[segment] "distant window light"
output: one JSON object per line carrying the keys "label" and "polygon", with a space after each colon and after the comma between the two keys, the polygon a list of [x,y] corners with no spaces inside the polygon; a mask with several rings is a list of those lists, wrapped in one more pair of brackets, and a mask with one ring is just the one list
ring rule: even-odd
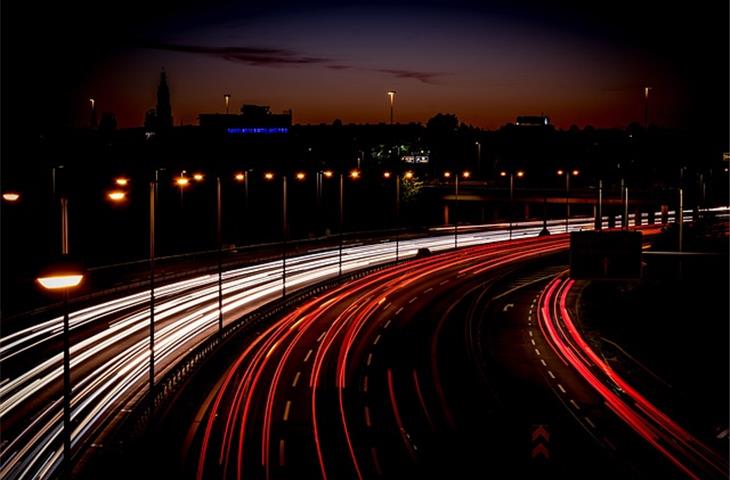
{"label": "distant window light", "polygon": [[233,134],[273,134],[288,133],[288,128],[284,127],[264,128],[250,128],[228,128],[226,133]]}

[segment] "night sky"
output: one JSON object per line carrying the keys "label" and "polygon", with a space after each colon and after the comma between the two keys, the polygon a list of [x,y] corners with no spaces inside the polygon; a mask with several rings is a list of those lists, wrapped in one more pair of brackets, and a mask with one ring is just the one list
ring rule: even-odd
{"label": "night sky", "polygon": [[114,112],[121,127],[141,126],[147,109],[152,108],[161,66],[168,71],[175,123],[196,124],[198,113],[224,111],[223,93],[232,94],[232,112],[243,103],[269,104],[274,112],[292,108],[295,123],[388,121],[386,90],[396,90],[396,122],[425,122],[437,112],[455,113],[461,121],[484,128],[498,128],[520,114],[547,114],[560,129],[571,126],[623,127],[633,121],[643,121],[643,86],[650,86],[650,122],[661,125],[713,129],[720,135],[727,133],[728,93],[728,2],[589,2],[375,2],[364,3],[236,2],[153,2],[131,1],[69,4],[63,2],[3,4],[3,128],[10,119],[45,129],[87,123],[88,97],[96,98],[98,112]]}

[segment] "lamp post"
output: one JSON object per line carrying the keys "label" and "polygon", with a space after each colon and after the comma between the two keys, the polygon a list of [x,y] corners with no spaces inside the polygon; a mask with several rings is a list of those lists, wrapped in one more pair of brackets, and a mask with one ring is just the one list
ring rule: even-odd
{"label": "lamp post", "polygon": [[183,195],[184,189],[189,185],[190,181],[185,175],[187,171],[183,170],[180,176],[176,178],[175,183],[179,187],[180,193],[180,204],[181,208],[184,206],[183,201]]}
{"label": "lamp post", "polygon": [[218,270],[218,298],[219,320],[219,333],[222,333],[223,327],[223,316],[222,293],[222,194],[221,177],[217,175],[216,180],[216,230]]}
{"label": "lamp post", "polygon": [[478,178],[481,178],[481,143],[478,141],[476,141],[475,144],[477,148],[477,174]]}
{"label": "lamp post", "polygon": [[516,172],[511,172],[501,171],[500,174],[501,177],[505,177],[509,176],[509,197],[510,201],[509,216],[509,240],[513,239],[512,238],[513,222],[513,208],[514,186],[514,174],[519,178],[523,178],[526,172],[520,170]]}
{"label": "lamp post", "polygon": [[61,207],[61,262],[50,271],[42,274],[37,278],[37,282],[46,290],[55,291],[61,290],[63,294],[63,421],[63,478],[71,478],[72,469],[71,460],[71,439],[72,432],[71,419],[71,398],[72,394],[70,372],[70,333],[68,299],[70,289],[78,286],[83,279],[83,274],[79,268],[68,261],[69,246],[68,235],[68,202],[66,196],[60,199]]}
{"label": "lamp post", "polygon": [[388,97],[389,101],[390,111],[390,123],[392,126],[394,119],[393,111],[394,107],[394,101],[396,93],[397,92],[393,90],[387,92]]}
{"label": "lamp post", "polygon": [[229,106],[231,95],[231,94],[226,93],[228,94],[224,94],[225,108],[225,112],[227,116],[229,113]]}
{"label": "lamp post", "polygon": [[[455,179],[455,190],[454,219],[454,249],[458,248],[458,223],[457,212],[459,197],[459,177],[461,176],[458,173],[454,175]],[[469,171],[463,171],[461,175],[464,179],[470,178],[471,174]],[[447,180],[452,176],[450,171],[446,171],[443,175]]]}
{"label": "lamp post", "polygon": [[565,176],[566,185],[565,194],[566,213],[565,222],[565,232],[569,232],[570,203],[569,202],[570,178],[572,176],[577,176],[581,173],[576,169],[569,171],[560,169],[556,172],[558,176]]}
{"label": "lamp post", "polygon": [[[400,195],[401,185],[401,178],[399,174],[395,174],[395,211],[396,233],[396,262],[400,261],[399,260],[399,248],[400,220],[400,201],[401,193]],[[383,176],[386,180],[391,178],[392,174],[388,171],[384,171]],[[406,172],[411,174],[410,178],[412,179],[412,172]]]}

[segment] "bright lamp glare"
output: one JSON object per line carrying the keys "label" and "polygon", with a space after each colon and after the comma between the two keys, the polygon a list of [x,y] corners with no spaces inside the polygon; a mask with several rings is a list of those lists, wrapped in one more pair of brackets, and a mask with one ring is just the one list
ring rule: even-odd
{"label": "bright lamp glare", "polygon": [[108,193],[108,198],[113,201],[120,201],[124,200],[126,196],[125,192],[121,191],[113,191]]}
{"label": "bright lamp glare", "polygon": [[79,274],[60,274],[51,276],[38,278],[37,281],[45,288],[50,290],[75,287],[79,285],[83,279],[83,275]]}
{"label": "bright lamp glare", "polygon": [[10,202],[14,202],[18,200],[21,196],[17,193],[13,192],[8,192],[3,194],[3,199]]}
{"label": "bright lamp glare", "polygon": [[115,183],[120,186],[126,186],[129,182],[130,181],[126,178],[120,177],[115,180]]}

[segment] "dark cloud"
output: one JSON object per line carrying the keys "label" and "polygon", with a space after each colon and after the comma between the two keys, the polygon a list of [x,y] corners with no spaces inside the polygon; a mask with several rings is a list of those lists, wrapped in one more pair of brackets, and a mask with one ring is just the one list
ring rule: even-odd
{"label": "dark cloud", "polygon": [[397,78],[414,79],[427,84],[436,84],[435,78],[443,75],[440,73],[415,71],[411,70],[393,69],[376,69],[375,71],[391,75]]}
{"label": "dark cloud", "polygon": [[227,61],[257,66],[272,66],[318,64],[325,64],[331,61],[330,59],[301,55],[293,50],[255,47],[213,47],[190,45],[160,44],[146,44],[144,48],[205,55],[220,58]]}
{"label": "dark cloud", "polygon": [[[142,46],[151,49],[196,54],[220,58],[227,61],[256,66],[263,66],[274,67],[292,65],[321,65],[332,70],[349,70],[358,68],[354,66],[335,62],[331,59],[304,55],[293,50],[277,48],[251,47],[214,47],[194,45],[188,45],[157,43],[149,43]],[[439,73],[408,70],[380,68],[371,70],[403,79],[411,79],[430,84],[436,84],[435,79],[443,74]]]}

